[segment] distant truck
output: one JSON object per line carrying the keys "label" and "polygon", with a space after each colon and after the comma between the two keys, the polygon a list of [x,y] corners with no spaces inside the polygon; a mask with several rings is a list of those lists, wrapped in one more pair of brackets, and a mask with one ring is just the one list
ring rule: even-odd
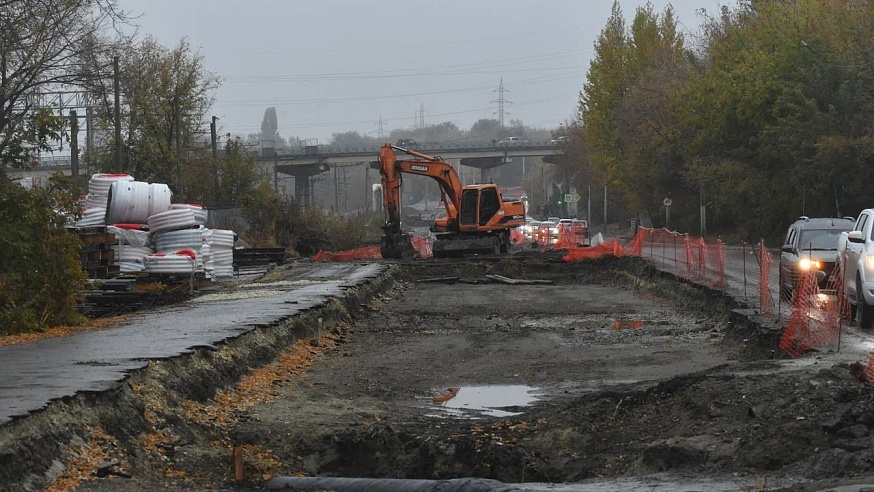
{"label": "distant truck", "polygon": [[872,228],[874,228],[874,209],[866,209],[861,212],[852,230],[840,234],[838,245],[838,260],[844,269],[845,286],[844,291],[851,307],[851,317],[853,318],[858,314],[860,327],[867,329],[874,328],[874,239],[872,239]]}

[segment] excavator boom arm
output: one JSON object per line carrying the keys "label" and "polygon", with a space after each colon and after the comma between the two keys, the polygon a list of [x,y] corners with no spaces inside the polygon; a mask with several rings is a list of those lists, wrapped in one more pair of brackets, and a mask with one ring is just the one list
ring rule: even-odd
{"label": "excavator boom arm", "polygon": [[[451,221],[455,221],[460,204],[462,185],[458,174],[451,165],[434,157],[386,144],[381,149],[379,162],[383,188],[384,204],[388,217],[387,224],[400,224],[400,199],[401,173],[415,174],[430,177],[437,182],[444,196],[449,200],[445,202],[447,218]],[[418,158],[414,160],[398,160],[394,152],[395,148]]]}

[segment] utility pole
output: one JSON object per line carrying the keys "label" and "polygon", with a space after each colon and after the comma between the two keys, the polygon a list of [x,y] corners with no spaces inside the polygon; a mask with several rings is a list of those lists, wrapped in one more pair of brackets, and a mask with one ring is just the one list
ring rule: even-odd
{"label": "utility pole", "polygon": [[215,202],[214,204],[218,204],[218,194],[219,188],[218,171],[217,148],[217,135],[216,122],[218,118],[216,116],[212,116],[210,127],[211,139],[211,145],[213,165],[214,196]]}
{"label": "utility pole", "polygon": [[334,166],[333,169],[334,193],[335,194],[334,207],[334,211],[339,215],[340,206],[339,185],[338,166]]}
{"label": "utility pole", "polygon": [[369,213],[371,210],[372,193],[371,188],[369,182],[369,170],[370,166],[368,162],[365,162],[364,165],[365,177],[364,181],[365,195],[365,213]]}
{"label": "utility pole", "polygon": [[78,199],[79,195],[78,188],[79,169],[78,154],[79,149],[78,144],[78,137],[79,127],[77,114],[75,110],[71,110],[69,114],[71,126],[70,144],[71,156],[71,191],[73,199]]}
{"label": "utility pole", "polygon": [[91,106],[86,107],[86,173],[90,175],[91,173],[91,168],[93,164],[94,156],[93,152],[94,144],[93,119],[93,111]]}
{"label": "utility pole", "polygon": [[608,192],[608,189],[605,180],[604,193],[604,213],[603,211],[604,216],[603,221],[604,219],[604,225],[605,231],[606,233],[608,221],[607,216]]}
{"label": "utility pole", "polygon": [[178,96],[174,99],[175,112],[174,110],[175,118],[175,133],[176,147],[177,169],[177,189],[179,196],[179,200],[182,200],[184,193],[183,173],[182,164],[182,150],[181,127],[181,121],[178,100]]}
{"label": "utility pole", "polygon": [[591,221],[591,184],[589,184],[587,188],[587,214],[586,212],[587,225],[591,226],[592,222]]}
{"label": "utility pole", "polygon": [[115,56],[113,59],[114,74],[113,78],[114,92],[114,101],[115,145],[114,160],[116,171],[119,174],[123,172],[121,150],[121,137],[120,104],[120,82],[119,57]]}

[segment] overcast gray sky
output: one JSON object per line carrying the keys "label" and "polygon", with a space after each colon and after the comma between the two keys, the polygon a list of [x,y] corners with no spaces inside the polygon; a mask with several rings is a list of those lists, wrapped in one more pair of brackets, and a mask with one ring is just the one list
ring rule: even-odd
{"label": "overcast gray sky", "polygon": [[[265,108],[275,106],[281,137],[317,138],[326,144],[333,133],[351,131],[377,137],[381,117],[383,132],[414,126],[422,108],[426,125],[449,121],[466,130],[480,118],[497,118],[499,81],[504,79],[506,119],[517,119],[529,126],[551,129],[572,118],[597,37],[610,14],[613,0],[543,0],[539,1],[475,0],[383,0],[370,2],[353,0],[249,0],[120,0],[120,4],[134,16],[141,36],[149,34],[170,48],[184,37],[204,55],[206,68],[222,78],[213,113],[220,118],[220,133],[246,134],[259,132]],[[671,3],[685,33],[696,34],[702,22],[696,11],[703,8],[713,15],[722,4],[734,5],[733,0],[650,0],[658,13]],[[620,0],[627,26],[644,0]]]}

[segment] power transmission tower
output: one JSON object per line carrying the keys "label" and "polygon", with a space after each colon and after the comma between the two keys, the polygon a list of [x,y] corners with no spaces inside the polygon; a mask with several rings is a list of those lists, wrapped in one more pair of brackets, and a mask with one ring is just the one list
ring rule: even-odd
{"label": "power transmission tower", "polygon": [[385,133],[384,122],[380,114],[378,122],[376,123],[377,129],[377,135],[379,139],[383,139]]}
{"label": "power transmission tower", "polygon": [[505,110],[505,105],[513,103],[505,98],[505,92],[509,93],[510,91],[506,89],[503,84],[503,80],[501,77],[499,85],[499,88],[494,91],[498,93],[498,99],[490,102],[498,104],[498,111],[494,114],[497,114],[500,126],[504,127],[505,116],[509,116],[511,114]]}
{"label": "power transmission tower", "polygon": [[418,125],[417,125],[419,129],[424,129],[425,127],[425,121],[424,116],[425,112],[424,105],[425,104],[421,103],[417,115]]}

